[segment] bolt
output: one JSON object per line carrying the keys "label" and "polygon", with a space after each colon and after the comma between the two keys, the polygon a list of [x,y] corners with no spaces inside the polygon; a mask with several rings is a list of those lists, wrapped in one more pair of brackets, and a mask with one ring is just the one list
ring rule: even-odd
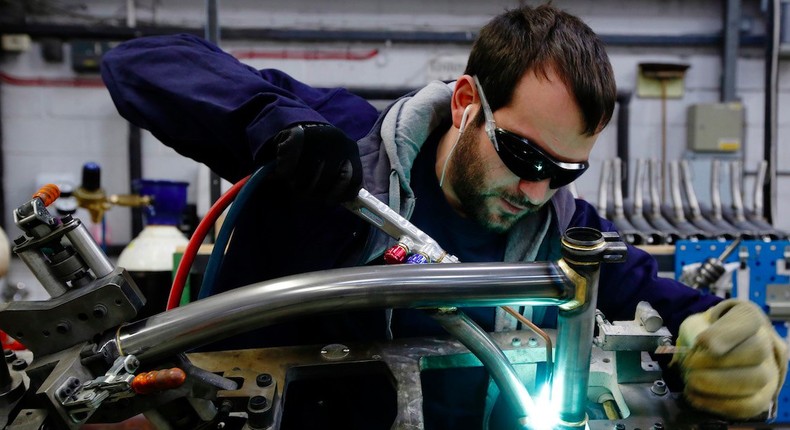
{"label": "bolt", "polygon": [[620,423],[616,423],[614,427],[614,430],[625,430],[626,428],[624,424]]}
{"label": "bolt", "polygon": [[272,384],[272,377],[271,375],[266,373],[261,373],[263,374],[259,374],[256,378],[256,383],[258,387],[266,387]]}
{"label": "bolt", "polygon": [[97,304],[93,309],[93,316],[96,318],[100,318],[104,317],[107,313],[107,309],[104,305],[100,304]]}
{"label": "bolt", "polygon": [[664,427],[662,423],[655,423],[652,428],[654,430],[664,430]]}
{"label": "bolt", "polygon": [[667,394],[668,390],[666,383],[662,380],[656,380],[653,384],[651,388],[651,391],[655,394],[661,396]]}
{"label": "bolt", "polygon": [[17,357],[15,351],[11,350],[6,350],[4,354],[5,354],[5,359],[7,363],[10,363],[14,361]]}
{"label": "bolt", "polygon": [[56,331],[61,334],[65,334],[69,332],[71,327],[70,323],[67,321],[60,321],[56,326]]}
{"label": "bolt", "polygon": [[253,396],[249,401],[248,408],[250,411],[255,412],[260,411],[266,408],[268,404],[266,397],[262,396]]}
{"label": "bolt", "polygon": [[23,359],[18,358],[12,362],[12,369],[16,371],[20,371],[25,369],[28,365],[26,361]]}

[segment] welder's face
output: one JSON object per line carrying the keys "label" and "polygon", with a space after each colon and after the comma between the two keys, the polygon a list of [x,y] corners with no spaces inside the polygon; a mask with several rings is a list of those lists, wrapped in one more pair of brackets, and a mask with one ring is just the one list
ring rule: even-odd
{"label": "welder's face", "polygon": [[[448,181],[457,199],[456,204],[461,212],[492,231],[505,232],[523,217],[540,209],[557,191],[550,186],[552,179],[526,180],[518,176],[505,165],[484,127],[469,127],[465,129],[460,138],[448,170]],[[510,104],[493,112],[497,127],[528,140],[553,159],[569,163],[586,163],[597,136],[588,136],[583,133],[583,122],[581,112],[574,99],[560,79],[552,72],[545,76],[527,72],[515,89],[513,99]],[[475,115],[483,115],[482,109],[478,109]],[[478,121],[470,119],[470,124],[478,124]]]}

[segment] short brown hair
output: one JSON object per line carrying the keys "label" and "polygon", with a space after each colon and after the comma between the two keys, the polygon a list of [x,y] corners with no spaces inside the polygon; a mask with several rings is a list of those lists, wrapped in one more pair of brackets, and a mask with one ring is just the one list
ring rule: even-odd
{"label": "short brown hair", "polygon": [[494,18],[482,28],[473,45],[464,74],[478,76],[492,111],[511,103],[514,88],[528,70],[545,74],[551,69],[560,77],[574,96],[581,110],[584,121],[584,133],[592,135],[600,131],[611,119],[616,98],[616,88],[612,68],[602,42],[589,26],[576,17],[545,3],[535,8],[524,6],[510,10]]}

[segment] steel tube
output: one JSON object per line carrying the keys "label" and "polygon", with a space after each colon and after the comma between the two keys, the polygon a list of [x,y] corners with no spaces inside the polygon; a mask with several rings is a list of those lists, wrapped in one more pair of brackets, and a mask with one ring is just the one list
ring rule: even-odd
{"label": "steel tube", "polygon": [[563,426],[574,428],[578,427],[583,428],[587,420],[585,409],[587,399],[587,395],[594,326],[600,265],[594,265],[595,270],[579,272],[585,279],[584,300],[582,305],[578,308],[567,310],[560,307],[558,318],[558,327],[556,347],[555,366],[552,390],[552,403],[559,406],[559,417]]}
{"label": "steel tube", "polygon": [[516,415],[519,427],[526,425],[527,418],[534,413],[535,405],[526,388],[519,378],[507,357],[482,328],[462,312],[456,311],[450,313],[440,312],[433,315],[434,319],[441,324],[443,328],[456,338],[465,346],[479,359],[499,388],[511,409]]}
{"label": "steel tube", "polygon": [[57,297],[65,293],[67,289],[63,282],[53,275],[48,263],[37,249],[28,248],[22,251],[16,251],[17,256],[24,262],[51,297]]}
{"label": "steel tube", "polygon": [[523,304],[563,304],[575,294],[571,282],[555,262],[538,262],[527,264],[499,263],[481,263],[355,267],[302,274],[249,285],[120,327],[115,340],[120,354],[136,354],[141,360],[160,358],[267,325],[301,316],[341,310],[387,308],[518,305]]}
{"label": "steel tube", "polygon": [[78,220],[74,220],[77,226],[64,234],[66,236],[79,254],[84,262],[93,272],[97,279],[109,274],[114,270],[114,266],[106,255],[96,243],[85,226]]}

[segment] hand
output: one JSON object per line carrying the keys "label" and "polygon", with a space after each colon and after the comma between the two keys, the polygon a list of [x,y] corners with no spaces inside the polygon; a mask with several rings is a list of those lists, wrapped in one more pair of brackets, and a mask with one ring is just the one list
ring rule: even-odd
{"label": "hand", "polygon": [[330,204],[351,200],[356,196],[361,186],[362,178],[362,169],[357,144],[336,127],[326,124],[311,123],[298,125],[282,131],[264,145],[264,161],[275,159],[275,177],[284,194],[295,201],[317,201]]}
{"label": "hand", "polygon": [[694,407],[732,419],[746,419],[755,417],[767,411],[771,414],[775,413],[775,403],[787,371],[787,345],[776,333],[767,317],[758,306],[748,301],[728,299],[704,312],[690,316],[681,324],[677,345],[681,350],[674,355],[671,365],[679,365],[685,385],[684,394],[689,403]]}

